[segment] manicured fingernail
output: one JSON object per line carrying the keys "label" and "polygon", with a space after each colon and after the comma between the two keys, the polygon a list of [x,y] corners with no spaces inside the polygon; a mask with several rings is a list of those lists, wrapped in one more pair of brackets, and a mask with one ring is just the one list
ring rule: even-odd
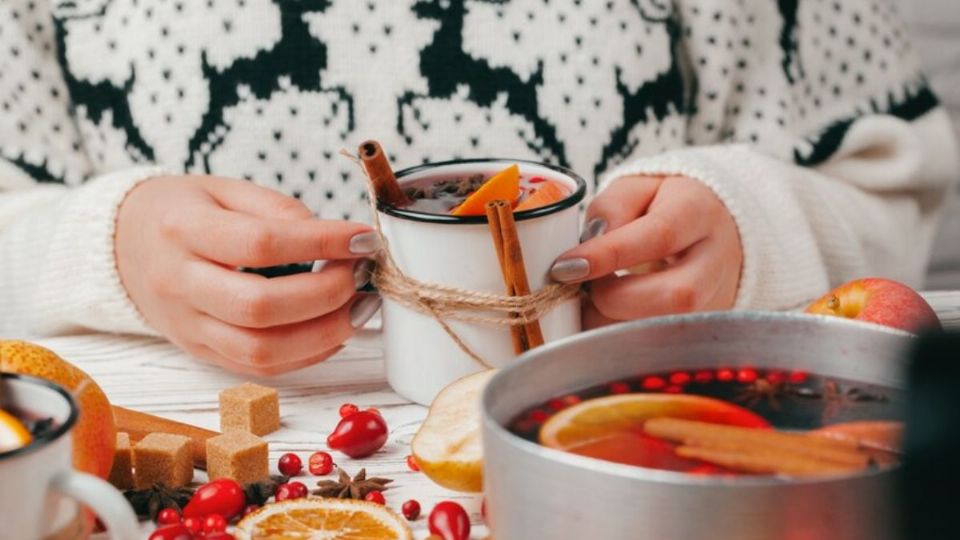
{"label": "manicured fingernail", "polygon": [[376,232],[371,231],[355,235],[350,239],[349,246],[350,252],[356,255],[369,255],[374,253],[381,249],[382,245],[379,237]]}
{"label": "manicured fingernail", "polygon": [[587,223],[581,236],[580,241],[582,243],[601,235],[605,233],[607,228],[607,221],[602,218],[594,218]]}
{"label": "manicured fingernail", "polygon": [[312,267],[311,272],[315,273],[320,272],[323,270],[328,262],[327,260],[315,260]]}
{"label": "manicured fingernail", "polygon": [[369,321],[381,306],[382,300],[380,296],[376,294],[362,294],[359,299],[354,302],[350,309],[349,315],[351,325],[355,328],[359,329]]}
{"label": "manicured fingernail", "polygon": [[590,272],[589,262],[583,258],[573,258],[558,261],[554,263],[550,270],[550,275],[554,280],[562,282],[572,282],[586,277]]}
{"label": "manicured fingernail", "polygon": [[355,266],[353,274],[356,289],[359,289],[363,287],[370,281],[374,267],[374,262],[369,259],[361,259]]}

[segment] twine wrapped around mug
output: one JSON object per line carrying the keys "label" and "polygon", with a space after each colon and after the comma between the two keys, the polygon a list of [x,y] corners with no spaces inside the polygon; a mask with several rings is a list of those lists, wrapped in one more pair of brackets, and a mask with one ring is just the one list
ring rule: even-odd
{"label": "twine wrapped around mug", "polygon": [[[371,182],[367,182],[367,192],[373,218],[373,226],[384,247],[374,257],[377,266],[372,275],[372,281],[382,296],[415,311],[431,316],[444,330],[464,353],[486,368],[493,368],[490,364],[471,349],[449,324],[449,320],[506,327],[523,325],[539,319],[560,304],[579,295],[579,284],[550,284],[530,294],[521,296],[510,296],[481,292],[418,280],[403,273],[394,260],[387,240],[382,231],[377,205],[377,197]],[[344,148],[339,152],[359,166],[365,177],[366,173],[359,159]]]}

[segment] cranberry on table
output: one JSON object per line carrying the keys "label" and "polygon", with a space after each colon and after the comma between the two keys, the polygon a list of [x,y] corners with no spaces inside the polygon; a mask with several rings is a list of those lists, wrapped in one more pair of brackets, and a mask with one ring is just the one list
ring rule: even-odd
{"label": "cranberry on table", "polygon": [[330,448],[341,452],[353,458],[362,458],[373,454],[385,444],[388,436],[387,424],[379,414],[367,410],[357,412],[340,420],[333,432],[328,436],[327,443]]}
{"label": "cranberry on table", "polygon": [[182,525],[188,529],[192,534],[201,534],[203,527],[203,518],[197,517],[185,517],[182,522]]}
{"label": "cranberry on table", "polygon": [[281,474],[290,477],[299,475],[302,469],[302,462],[299,456],[293,453],[285,453],[280,458],[278,462],[278,469]]}
{"label": "cranberry on table", "polygon": [[418,472],[421,470],[414,456],[411,454],[406,457],[406,462],[408,467],[411,471]]}
{"label": "cranberry on table", "polygon": [[339,417],[344,418],[359,411],[358,406],[352,403],[344,403],[339,409]]}
{"label": "cranberry on table", "polygon": [[411,521],[416,520],[419,516],[421,511],[421,507],[418,501],[412,499],[404,502],[401,508],[403,514],[405,518]]}
{"label": "cranberry on table", "polygon": [[364,496],[364,500],[378,504],[385,505],[385,498],[381,491],[374,490],[369,492]]}
{"label": "cranberry on table", "polygon": [[308,467],[311,474],[319,476],[329,474],[333,469],[333,465],[334,465],[332,456],[326,452],[319,451],[313,453],[308,460]]}
{"label": "cranberry on table", "polygon": [[164,508],[157,513],[156,520],[158,525],[178,524],[181,520],[181,516],[177,510],[172,508]]}
{"label": "cranberry on table", "polygon": [[204,519],[203,530],[206,534],[217,532],[226,532],[227,523],[226,519],[222,515],[216,514],[210,514]]}
{"label": "cranberry on table", "polygon": [[191,529],[184,524],[180,523],[175,523],[161,526],[152,532],[147,540],[193,540],[194,535]]}
{"label": "cranberry on table", "polygon": [[429,533],[438,535],[445,540],[468,540],[470,531],[470,524],[469,517],[463,507],[457,503],[452,501],[444,501],[437,504],[430,513],[428,520]]}
{"label": "cranberry on table", "polygon": [[301,482],[289,482],[278,485],[275,494],[275,500],[278,502],[285,500],[296,499],[306,497],[308,490],[305,484]]}
{"label": "cranberry on table", "polygon": [[234,480],[227,478],[221,478],[209,482],[198,489],[183,510],[184,518],[194,517],[203,518],[210,514],[219,514],[228,520],[240,514],[246,504],[246,496],[241,486]]}

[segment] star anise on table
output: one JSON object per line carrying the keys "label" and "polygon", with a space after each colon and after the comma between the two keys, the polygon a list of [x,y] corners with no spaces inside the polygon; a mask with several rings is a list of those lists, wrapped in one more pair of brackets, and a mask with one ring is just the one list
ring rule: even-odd
{"label": "star anise on table", "polygon": [[352,479],[343,469],[338,468],[338,481],[324,480],[317,483],[318,487],[312,494],[327,497],[362,500],[370,491],[383,491],[388,489],[387,484],[392,483],[393,479],[375,477],[367,478],[365,468],[361,469]]}
{"label": "star anise on table", "polygon": [[155,520],[157,514],[161,509],[172,508],[180,512],[194,494],[196,486],[187,486],[176,488],[170,488],[162,484],[156,484],[152,487],[142,490],[129,490],[124,492],[125,497],[131,505],[139,518],[144,519]]}
{"label": "star anise on table", "polygon": [[248,484],[243,487],[247,504],[253,504],[262,505],[274,495],[278,486],[289,481],[289,477],[275,475],[271,475],[270,477],[259,482]]}

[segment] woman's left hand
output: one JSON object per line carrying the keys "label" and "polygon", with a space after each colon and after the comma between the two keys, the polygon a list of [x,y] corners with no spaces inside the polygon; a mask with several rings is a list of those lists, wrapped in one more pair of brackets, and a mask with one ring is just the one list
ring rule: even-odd
{"label": "woman's left hand", "polygon": [[[551,276],[558,281],[569,283],[589,281],[589,302],[584,312],[584,325],[589,328],[617,321],[684,312],[729,309],[735,301],[742,264],[742,253],[738,230],[732,215],[712,190],[697,180],[682,176],[632,176],[617,179],[595,198],[588,208],[583,243],[559,257],[551,269]],[[649,272],[650,267],[663,267],[657,271]]]}

